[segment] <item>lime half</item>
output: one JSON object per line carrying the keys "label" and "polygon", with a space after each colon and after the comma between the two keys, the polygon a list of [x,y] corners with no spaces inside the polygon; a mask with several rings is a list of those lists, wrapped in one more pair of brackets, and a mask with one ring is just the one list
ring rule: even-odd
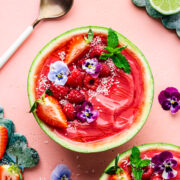
{"label": "lime half", "polygon": [[153,8],[162,14],[167,15],[176,14],[176,13],[180,12],[180,0],[149,0]]}

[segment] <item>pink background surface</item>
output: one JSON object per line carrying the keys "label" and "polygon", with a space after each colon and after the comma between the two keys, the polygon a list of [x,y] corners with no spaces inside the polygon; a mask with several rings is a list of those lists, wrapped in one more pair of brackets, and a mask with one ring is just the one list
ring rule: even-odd
{"label": "pink background surface", "polygon": [[[134,145],[138,145],[151,142],[166,142],[180,145],[180,112],[173,116],[168,112],[164,112],[161,108],[157,100],[157,96],[161,90],[169,86],[177,87],[180,91],[180,41],[175,33],[164,28],[160,22],[149,17],[146,13],[144,9],[139,9],[132,4],[131,0],[75,0],[74,6],[68,15],[61,19],[41,22],[32,34],[23,45],[10,60],[3,69],[0,70],[0,105],[5,108],[5,116],[13,120],[16,125],[16,131],[24,134],[27,138],[30,146],[34,148],[39,152],[40,158],[40,162],[38,166],[30,170],[25,170],[25,179],[30,180],[49,180],[51,171],[60,163],[65,163],[73,170],[73,180],[96,180],[100,176],[104,169],[115,156],[118,152],[122,152],[130,148]],[[28,113],[29,107],[26,88],[28,72],[30,66],[37,52],[50,40],[60,34],[70,29],[77,27],[88,25],[109,26],[123,34],[140,48],[147,58],[152,69],[155,81],[155,95],[151,113],[143,129],[128,143],[118,148],[101,153],[91,154],[82,154],[70,151],[60,146],[50,139],[40,128],[33,117],[33,115]],[[22,0],[0,0],[0,55],[5,51],[24,29],[34,21],[38,14],[38,9],[39,1],[35,0],[30,0],[26,1]]]}

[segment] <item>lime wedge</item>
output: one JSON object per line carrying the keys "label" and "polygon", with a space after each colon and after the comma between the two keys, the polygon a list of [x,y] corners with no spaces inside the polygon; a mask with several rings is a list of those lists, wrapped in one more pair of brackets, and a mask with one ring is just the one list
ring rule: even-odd
{"label": "lime wedge", "polygon": [[149,0],[153,8],[162,14],[167,15],[176,14],[176,13],[180,12],[180,0]]}

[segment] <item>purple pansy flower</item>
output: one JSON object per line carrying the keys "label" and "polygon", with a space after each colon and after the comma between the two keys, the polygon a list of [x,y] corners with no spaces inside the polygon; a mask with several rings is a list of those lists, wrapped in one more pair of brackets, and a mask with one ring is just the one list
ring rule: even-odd
{"label": "purple pansy flower", "polygon": [[57,165],[55,169],[53,171],[51,175],[51,180],[72,180],[71,177],[71,172],[69,168],[65,165],[64,164],[61,164]]}
{"label": "purple pansy flower", "polygon": [[176,88],[172,87],[169,87],[167,88],[160,93],[158,98],[159,102],[164,110],[170,110],[172,114],[173,113],[176,113],[180,108],[180,94]]}
{"label": "purple pansy flower", "polygon": [[67,77],[69,73],[69,70],[66,64],[62,61],[56,61],[56,62],[51,64],[50,66],[50,70],[48,74],[48,79],[58,85],[60,85],[64,86],[67,81],[68,77]]}
{"label": "purple pansy flower", "polygon": [[166,179],[170,179],[176,177],[177,173],[177,171],[173,169],[173,168],[177,166],[177,162],[174,158],[173,160],[173,154],[171,152],[167,151],[164,151],[159,154],[160,155],[155,155],[152,159],[151,161],[153,165],[154,171],[158,173],[162,173],[162,178]]}
{"label": "purple pansy flower", "polygon": [[93,77],[96,77],[94,78],[98,77],[99,74],[101,69],[101,65],[96,58],[91,58],[93,59],[89,59],[85,60],[85,61],[82,66],[82,70],[83,69],[89,74]]}
{"label": "purple pansy flower", "polygon": [[97,119],[97,118],[99,114],[99,112],[93,109],[93,107],[91,103],[86,101],[83,104],[76,107],[76,114],[77,118],[83,122],[87,122],[90,123]]}

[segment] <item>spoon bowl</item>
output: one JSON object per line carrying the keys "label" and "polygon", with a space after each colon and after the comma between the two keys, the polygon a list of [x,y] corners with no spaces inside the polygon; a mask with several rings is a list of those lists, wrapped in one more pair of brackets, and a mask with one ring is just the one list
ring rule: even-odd
{"label": "spoon bowl", "polygon": [[45,19],[49,19],[61,17],[68,13],[72,6],[73,2],[73,0],[41,0],[40,5],[40,12],[39,16],[35,22],[34,22],[33,26],[37,25],[41,20]]}
{"label": "spoon bowl", "polygon": [[61,17],[68,13],[72,6],[74,0],[41,0],[40,3],[40,12],[39,17],[35,20],[33,24],[27,27],[26,29],[19,37],[10,47],[0,58],[0,68],[2,67],[20,46],[25,40],[32,32],[36,25],[42,20],[47,19],[51,19]]}

